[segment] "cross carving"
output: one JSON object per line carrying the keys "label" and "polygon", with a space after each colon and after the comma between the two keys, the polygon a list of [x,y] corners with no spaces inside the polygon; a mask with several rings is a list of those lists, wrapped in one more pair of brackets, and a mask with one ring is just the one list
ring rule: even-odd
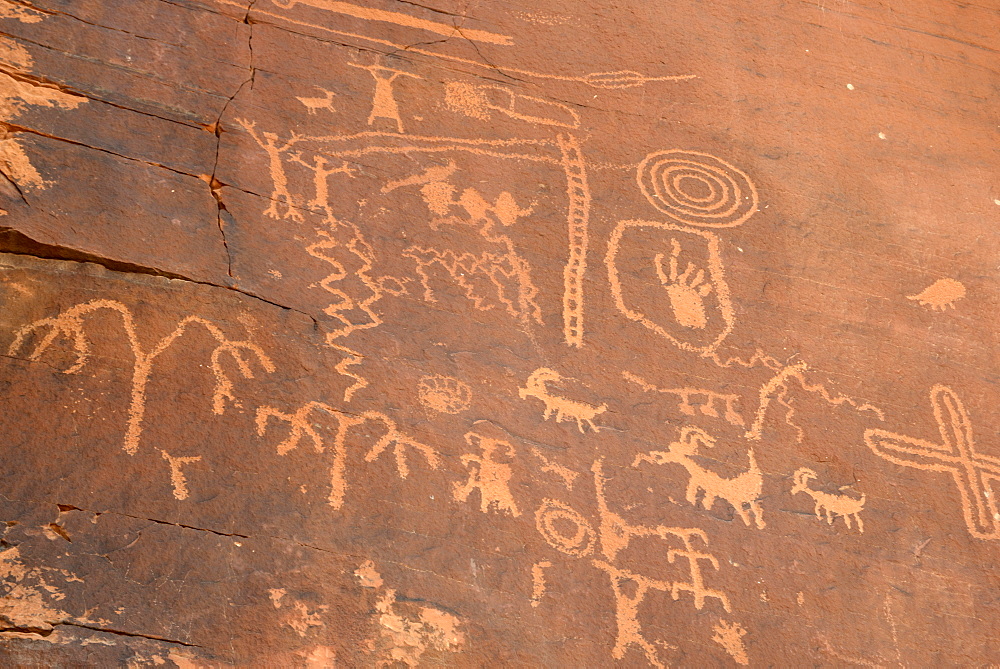
{"label": "cross carving", "polygon": [[954,391],[942,384],[931,387],[930,396],[935,418],[938,424],[943,443],[936,443],[878,429],[870,429],[865,432],[865,442],[878,456],[897,464],[922,470],[948,473],[953,477],[960,493],[965,521],[970,535],[980,539],[1000,539],[1000,519],[992,483],[1000,480],[1000,459],[981,454],[976,451],[970,419],[960,399]]}

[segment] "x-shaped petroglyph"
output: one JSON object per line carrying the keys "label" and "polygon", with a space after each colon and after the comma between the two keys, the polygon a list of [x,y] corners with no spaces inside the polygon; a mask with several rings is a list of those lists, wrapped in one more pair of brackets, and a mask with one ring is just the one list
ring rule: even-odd
{"label": "x-shaped petroglyph", "polygon": [[1000,479],[1000,459],[980,454],[976,451],[970,419],[960,399],[954,391],[944,385],[934,385],[930,392],[931,402],[942,439],[942,444],[877,429],[870,429],[865,432],[865,442],[878,455],[897,464],[923,470],[947,473],[953,477],[960,493],[966,525],[971,535],[980,539],[1000,539],[1000,518],[991,483]]}

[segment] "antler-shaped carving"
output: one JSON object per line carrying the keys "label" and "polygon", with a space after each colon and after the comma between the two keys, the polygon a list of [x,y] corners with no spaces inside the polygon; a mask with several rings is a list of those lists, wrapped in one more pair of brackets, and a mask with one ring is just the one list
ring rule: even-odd
{"label": "antler-shaped carving", "polygon": [[48,329],[29,355],[28,360],[36,361],[61,337],[71,339],[77,362],[63,372],[69,374],[78,373],[88,362],[91,354],[91,344],[85,329],[85,316],[99,310],[108,309],[120,314],[123,326],[134,361],[129,414],[123,448],[131,455],[137,452],[142,431],[146,400],[146,389],[156,358],[170,347],[193,324],[201,325],[218,343],[211,355],[211,366],[216,381],[212,399],[212,411],[218,415],[224,413],[227,400],[239,407],[234,392],[234,383],[226,373],[221,361],[223,354],[229,354],[236,363],[240,373],[246,379],[254,379],[254,372],[247,359],[253,355],[268,373],[275,371],[273,363],[260,347],[248,341],[236,341],[229,339],[221,329],[212,322],[199,316],[186,316],[178,322],[173,330],[148,351],[144,350],[136,331],[136,325],[131,312],[124,304],[113,300],[99,299],[77,305],[53,317],[44,318],[18,329],[8,351],[8,355],[16,355],[26,344],[29,335]]}
{"label": "antler-shaped carving", "polygon": [[406,455],[406,447],[414,448],[422,454],[430,467],[435,470],[440,464],[440,457],[435,450],[408,437],[399,431],[394,421],[384,414],[374,411],[367,411],[360,414],[344,413],[322,402],[310,401],[291,414],[267,406],[258,407],[256,421],[258,436],[264,436],[269,420],[275,418],[289,423],[291,427],[290,435],[277,446],[278,454],[283,455],[297,447],[302,438],[308,436],[317,452],[325,452],[326,443],[310,419],[314,411],[320,411],[335,418],[337,422],[336,430],[333,440],[333,463],[331,467],[331,491],[327,501],[335,509],[341,509],[347,486],[345,473],[347,452],[346,447],[347,434],[350,428],[371,421],[381,422],[387,430],[365,455],[365,462],[374,462],[389,446],[393,446],[399,478],[407,478],[409,471]]}

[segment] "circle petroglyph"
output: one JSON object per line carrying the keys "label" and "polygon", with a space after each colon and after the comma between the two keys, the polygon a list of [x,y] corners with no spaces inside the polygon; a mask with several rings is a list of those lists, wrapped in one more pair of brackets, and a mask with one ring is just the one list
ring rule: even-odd
{"label": "circle petroglyph", "polygon": [[456,378],[438,375],[422,377],[418,383],[418,397],[422,405],[433,411],[441,413],[457,414],[469,408],[472,397],[471,388],[465,383]]}
{"label": "circle petroglyph", "polygon": [[757,211],[759,202],[756,188],[746,174],[734,166],[710,154],[676,149],[651,153],[638,165],[637,178],[640,189],[649,202],[660,211],[685,224],[702,227],[720,228],[740,225]]}
{"label": "circle petroglyph", "polygon": [[567,505],[557,501],[546,499],[536,512],[536,524],[539,531],[550,545],[563,553],[574,556],[581,557],[590,553],[593,547],[594,539],[594,530],[583,516]]}

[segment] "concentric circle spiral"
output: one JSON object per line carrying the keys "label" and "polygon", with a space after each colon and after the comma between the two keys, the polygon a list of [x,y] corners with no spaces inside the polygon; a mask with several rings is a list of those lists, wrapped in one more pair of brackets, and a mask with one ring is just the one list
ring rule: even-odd
{"label": "concentric circle spiral", "polygon": [[[593,529],[583,516],[566,504],[546,498],[536,512],[536,524],[538,529],[549,544],[558,550],[569,555],[580,557],[587,555],[591,551],[594,541],[594,533]],[[573,528],[573,534],[569,535],[563,532],[568,528]],[[557,523],[563,527],[558,528]]]}
{"label": "concentric circle spiral", "polygon": [[759,203],[756,189],[747,175],[736,167],[710,154],[680,150],[668,150],[649,154],[640,164],[637,171],[638,184],[648,201],[660,211],[679,221],[693,226],[718,228],[739,226],[756,212]]}

